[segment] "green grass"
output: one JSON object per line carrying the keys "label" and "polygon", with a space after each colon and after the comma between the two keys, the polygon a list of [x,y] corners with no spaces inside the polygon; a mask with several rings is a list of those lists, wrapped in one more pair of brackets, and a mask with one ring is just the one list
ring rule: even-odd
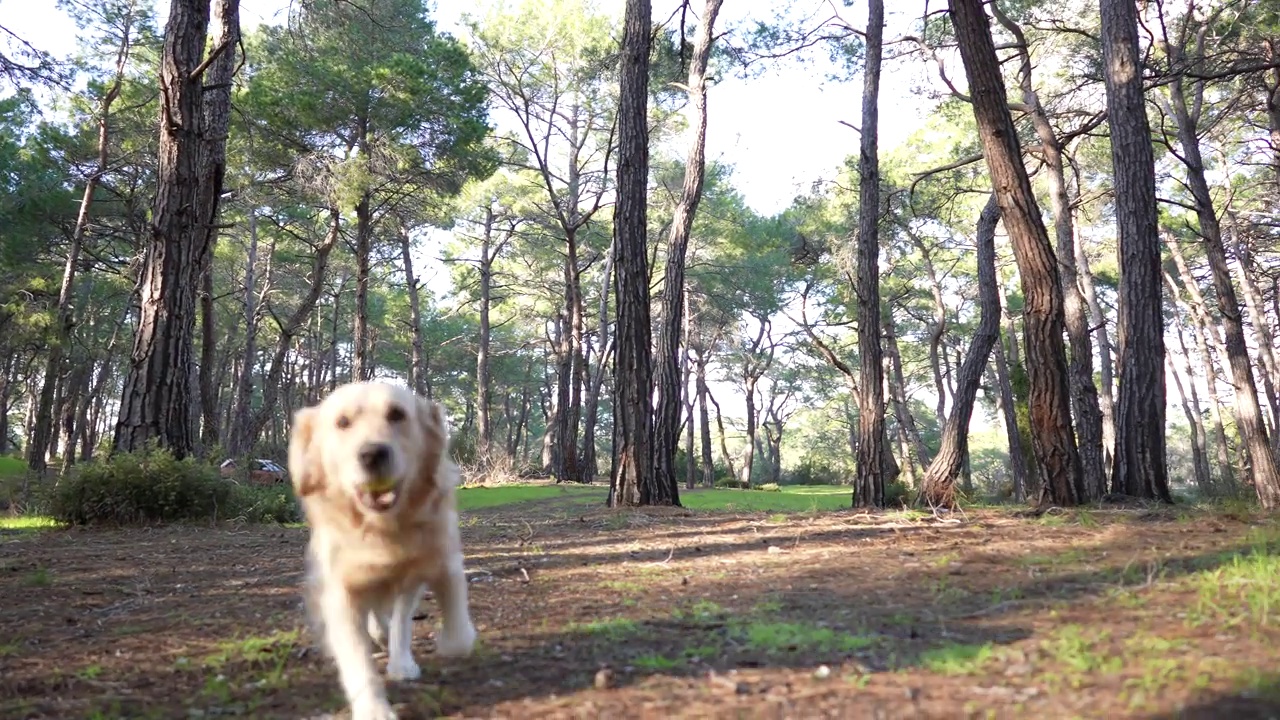
{"label": "green grass", "polygon": [[687,508],[701,510],[788,512],[807,512],[841,510],[850,507],[851,488],[837,486],[783,486],[779,492],[764,492],[755,490],[711,489],[685,493],[681,496],[681,504]]}
{"label": "green grass", "polygon": [[951,644],[924,652],[921,656],[921,665],[930,671],[947,675],[966,675],[981,672],[986,664],[995,657],[994,647],[989,643],[982,644]]}
{"label": "green grass", "polygon": [[59,528],[63,525],[49,516],[31,515],[33,516],[0,517],[0,530],[25,531],[33,531]]}
{"label": "green grass", "polygon": [[459,511],[466,511],[512,504],[559,498],[575,501],[590,501],[598,498],[603,504],[605,491],[601,487],[577,485],[513,485],[486,487],[462,488],[457,491],[457,503]]}
{"label": "green grass", "polygon": [[743,632],[747,646],[768,652],[787,652],[791,651],[828,653],[835,652],[852,652],[864,649],[876,643],[875,637],[856,635],[826,627],[800,622],[753,622],[744,627]]}

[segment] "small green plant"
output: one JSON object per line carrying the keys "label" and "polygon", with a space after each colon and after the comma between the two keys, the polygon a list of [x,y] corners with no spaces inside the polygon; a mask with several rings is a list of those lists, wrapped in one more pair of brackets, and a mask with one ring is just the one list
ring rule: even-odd
{"label": "small green plant", "polygon": [[965,675],[979,673],[994,656],[994,647],[989,643],[982,644],[952,644],[926,651],[921,656],[921,664],[930,671],[947,675]]}
{"label": "small green plant", "polygon": [[756,622],[746,625],[743,633],[747,644],[754,648],[769,652],[789,652],[796,651],[829,653],[834,652],[850,653],[867,648],[877,642],[874,637],[852,634],[825,627],[804,623],[772,622]]}
{"label": "small green plant", "polygon": [[753,489],[764,492],[781,492],[781,488],[779,484],[775,483],[766,483],[757,486]]}
{"label": "small green plant", "polygon": [[649,654],[635,658],[632,664],[639,669],[651,671],[664,671],[673,669],[683,664],[681,660],[669,658],[660,654]]}
{"label": "small green plant", "polygon": [[52,583],[52,579],[47,568],[42,566],[34,569],[25,579],[25,584],[29,587],[44,587],[48,586]]}
{"label": "small green plant", "polygon": [[635,621],[628,618],[613,618],[592,621],[588,623],[575,623],[568,626],[568,631],[589,635],[605,637],[611,640],[620,640],[636,634],[639,629]]}

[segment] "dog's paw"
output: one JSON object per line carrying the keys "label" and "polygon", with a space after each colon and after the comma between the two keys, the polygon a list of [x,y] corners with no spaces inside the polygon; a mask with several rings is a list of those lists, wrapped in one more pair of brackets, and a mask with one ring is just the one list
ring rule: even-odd
{"label": "dog's paw", "polygon": [[469,656],[474,648],[477,637],[477,633],[473,624],[468,620],[453,627],[440,628],[436,635],[436,653],[443,657],[464,657]]}
{"label": "dog's paw", "polygon": [[387,667],[387,675],[389,679],[396,681],[408,681],[415,680],[421,677],[421,672],[420,668],[410,654],[406,653],[401,657],[394,657],[389,660]]}
{"label": "dog's paw", "polygon": [[366,697],[358,700],[351,705],[351,720],[397,720],[397,716],[385,698],[370,698]]}

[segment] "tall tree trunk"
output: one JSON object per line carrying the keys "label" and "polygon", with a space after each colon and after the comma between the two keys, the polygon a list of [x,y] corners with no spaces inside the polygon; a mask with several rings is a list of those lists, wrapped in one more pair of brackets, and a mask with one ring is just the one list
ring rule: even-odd
{"label": "tall tree trunk", "polygon": [[1101,0],[1103,59],[1111,143],[1120,273],[1118,337],[1119,347],[1119,391],[1116,406],[1116,447],[1112,477],[1113,491],[1139,497],[1171,501],[1167,474],[1165,432],[1164,324],[1160,274],[1160,260],[1153,155],[1144,102],[1135,4],[1128,0]]}
{"label": "tall tree trunk", "polygon": [[1207,453],[1207,435],[1205,431],[1198,394],[1181,323],[1175,321],[1184,372],[1187,379],[1185,387],[1170,357],[1168,373],[1174,380],[1191,433],[1193,465],[1197,488],[1203,493],[1209,494],[1212,488],[1212,480]]}
{"label": "tall tree trunk", "polygon": [[607,252],[599,289],[599,300],[597,314],[598,333],[597,338],[599,349],[597,353],[596,366],[590,381],[584,405],[583,435],[580,459],[582,478],[583,482],[594,482],[599,473],[596,445],[600,399],[610,357],[613,349],[609,328],[608,300],[614,261],[613,245]]}
{"label": "tall tree trunk", "polygon": [[257,271],[259,241],[256,214],[251,212],[249,219],[249,244],[245,267],[243,309],[245,341],[235,385],[232,430],[226,450],[229,457],[244,460],[252,453],[257,437],[242,431],[252,427],[253,372],[257,364],[258,344],[258,324],[260,313],[258,305]]}
{"label": "tall tree trunk", "polygon": [[1019,82],[1021,93],[1040,143],[1041,153],[1046,166],[1050,205],[1054,220],[1055,248],[1063,293],[1064,318],[1070,347],[1068,371],[1076,434],[1084,481],[1085,499],[1094,500],[1101,498],[1107,491],[1107,470],[1104,463],[1103,421],[1093,377],[1093,358],[1088,316],[1078,282],[1075,258],[1075,231],[1071,197],[1068,189],[1062,145],[1034,88],[1029,44],[1021,28],[999,9],[999,2],[992,2],[992,9],[999,22],[1015,36],[1019,60]]}
{"label": "tall tree trunk", "polygon": [[[1237,239],[1235,243],[1240,282],[1253,330],[1257,337],[1258,355],[1261,360],[1264,390],[1271,413],[1271,432],[1276,433],[1280,428],[1280,393],[1277,389],[1277,382],[1280,382],[1280,364],[1277,360],[1274,345],[1274,335],[1264,307],[1263,299],[1254,276],[1252,251],[1248,243]],[[1271,438],[1273,445],[1278,440],[1274,434]]]}
{"label": "tall tree trunk", "polygon": [[1084,245],[1077,233],[1073,247],[1081,287],[1090,315],[1096,322],[1094,329],[1099,355],[1099,375],[1101,386],[1098,397],[1103,424],[1104,463],[1108,470],[1114,462],[1115,444],[1114,380],[1113,375],[1113,352],[1107,324],[1107,316],[1098,300],[1094,279]]}
{"label": "tall tree trunk", "polygon": [[[426,396],[426,372],[419,283],[414,271],[412,256],[412,243],[407,223],[402,220],[399,224],[399,239],[410,312],[409,318],[411,343],[410,376],[410,387],[419,395]],[[485,326],[480,329],[483,337],[482,342],[487,342],[487,309],[481,320]],[[484,423],[488,420],[486,403],[484,413]]]}
{"label": "tall tree trunk", "polygon": [[[295,338],[305,327],[324,288],[324,280],[327,270],[329,257],[340,236],[340,215],[336,209],[330,209],[328,232],[323,241],[316,246],[308,282],[308,294],[302,298],[292,314],[278,328],[278,338],[266,377],[262,383],[262,403],[250,422],[245,424],[241,431],[245,433],[244,438],[237,440],[249,448],[276,415],[276,407],[281,395],[286,360]],[[338,296],[336,293],[333,329],[336,336],[337,326],[337,304]]]}
{"label": "tall tree trunk", "polygon": [[857,306],[860,371],[859,416],[859,441],[855,458],[856,472],[852,503],[853,507],[880,508],[885,505],[885,456],[889,451],[886,437],[879,276],[879,221],[880,211],[878,144],[878,102],[884,19],[884,0],[870,0],[866,41],[859,169],[859,220],[857,254]]}
{"label": "tall tree trunk", "polygon": [[[924,443],[909,406],[900,351],[898,346],[896,328],[892,312],[884,315],[885,348],[890,360],[892,396],[898,423],[916,457],[917,461],[922,469],[931,463],[931,454]],[[909,465],[909,455],[904,455]]]}
{"label": "tall tree trunk", "polygon": [[1061,281],[1057,264],[1021,156],[1017,133],[1005,100],[1006,93],[982,0],[950,0],[951,15],[969,82],[973,106],[989,171],[998,197],[1005,226],[1012,241],[1025,299],[1024,331],[1030,382],[1030,414],[1038,469],[1048,500],[1057,505],[1076,505],[1085,498],[1081,465],[1072,428],[1066,354],[1063,344],[1064,318]]}
{"label": "tall tree trunk", "polygon": [[608,505],[679,505],[678,488],[671,482],[657,482],[652,473],[652,361],[647,233],[647,183],[649,163],[647,101],[648,97],[651,24],[650,0],[626,0],[620,63],[616,199],[614,225],[616,261],[614,282],[617,310],[614,394],[615,446]]}
{"label": "tall tree trunk", "polygon": [[[935,414],[937,423],[941,426],[946,423],[946,413],[947,391],[942,364],[943,358],[943,343],[947,326],[947,311],[942,289],[927,245],[916,234],[911,233],[910,238],[921,254],[924,265],[933,303],[932,309],[933,313],[932,321],[928,327],[929,347],[928,352],[929,362],[932,373],[936,398]],[[928,460],[922,455],[920,459],[922,465],[928,465]]]}
{"label": "tall tree trunk", "polygon": [[368,298],[370,279],[370,260],[372,241],[372,220],[369,197],[365,194],[355,207],[357,220],[355,238],[356,284],[355,308],[352,339],[353,351],[353,362],[351,372],[351,380],[357,382],[372,379],[374,372],[372,360],[370,356],[372,347],[368,318],[369,308]]}
{"label": "tall tree trunk", "polygon": [[[1185,304],[1184,311],[1203,370],[1210,396],[1209,401],[1210,418],[1213,428],[1217,472],[1224,487],[1234,487],[1235,481],[1230,446],[1222,416],[1223,401],[1220,394],[1217,374],[1218,366],[1214,354],[1223,355],[1220,338],[1216,336],[1216,328],[1208,318],[1204,300],[1176,242],[1165,238],[1191,301]],[[1166,271],[1165,281],[1176,304],[1181,308],[1184,304],[1180,298],[1178,283]]]}
{"label": "tall tree trunk", "polygon": [[201,213],[201,184],[209,180],[201,177],[204,131],[202,118],[204,83],[202,67],[209,16],[208,0],[173,0],[165,31],[160,73],[161,101],[157,183],[153,206],[150,237],[146,241],[140,279],[140,316],[136,329],[128,374],[125,378],[113,444],[116,451],[139,451],[154,439],[181,458],[194,453],[197,443],[191,421],[193,352],[197,294],[209,239],[207,228],[212,213]]}
{"label": "tall tree trunk", "polygon": [[1000,209],[995,193],[992,193],[978,220],[975,236],[980,303],[980,319],[967,354],[960,368],[954,406],[943,431],[939,451],[926,470],[919,497],[921,504],[950,508],[955,506],[955,483],[961,472],[968,449],[969,422],[988,357],[1000,334],[1001,310],[995,262],[995,231],[1000,218]]}
{"label": "tall tree trunk", "polygon": [[[491,460],[493,433],[490,417],[491,397],[490,362],[490,343],[491,339],[490,316],[492,285],[492,240],[494,220],[493,208],[491,203],[486,209],[485,219],[481,239],[481,251],[479,265],[480,298],[479,311],[479,333],[477,347],[477,372],[476,376],[478,425],[478,458],[481,466],[487,466]],[[407,246],[405,253],[406,268],[410,267]]]}
{"label": "tall tree trunk", "polygon": [[199,217],[204,218],[204,226],[196,230],[205,234],[200,272],[201,288],[201,352],[197,391],[203,428],[200,454],[209,453],[219,441],[217,368],[215,339],[216,331],[212,281],[214,250],[219,230],[218,217],[226,170],[226,142],[230,126],[232,83],[236,71],[240,39],[239,0],[216,0],[212,3],[211,44],[216,55],[206,71],[203,100],[203,137]]}
{"label": "tall tree trunk", "polygon": [[[75,280],[95,192],[102,177],[108,170],[111,108],[118,97],[132,47],[133,12],[134,8],[131,1],[121,22],[121,42],[117,52],[114,76],[98,107],[98,139],[96,168],[87,178],[66,258],[58,299],[55,336],[49,346],[36,416],[35,436],[27,458],[29,469],[42,476],[47,464],[45,448],[52,430],[54,390],[57,378],[62,371],[63,357],[71,342],[75,321],[72,299],[75,289]],[[7,439],[6,435],[0,442],[0,454]]]}
{"label": "tall tree trunk", "polygon": [[707,487],[714,487],[715,473],[708,405],[708,398],[709,394],[706,371],[707,365],[707,354],[700,350],[695,361],[695,383],[698,400],[699,423],[703,484]]}
{"label": "tall tree trunk", "polygon": [[[1239,302],[1231,278],[1218,218],[1214,209],[1201,155],[1197,130],[1197,120],[1187,108],[1181,76],[1175,75],[1168,88],[1173,117],[1177,125],[1182,160],[1187,172],[1187,183],[1195,203],[1200,235],[1209,266],[1224,332],[1226,351],[1234,385],[1237,423],[1260,504],[1270,510],[1280,506],[1280,470],[1277,466],[1262,416],[1242,321]],[[1180,60],[1176,51],[1172,51],[1174,61]],[[1123,398],[1124,379],[1122,374],[1121,389]]]}
{"label": "tall tree trunk", "polygon": [[702,193],[704,176],[707,118],[706,102],[707,94],[705,76],[714,38],[714,24],[723,0],[706,0],[698,24],[688,73],[689,125],[693,132],[686,162],[681,195],[671,222],[659,321],[655,367],[657,399],[654,425],[653,460],[654,483],[677,486],[675,463],[682,403],[681,394],[686,385],[681,382],[681,334],[684,323],[686,253],[693,224]]}
{"label": "tall tree trunk", "polygon": [[729,452],[727,444],[727,436],[724,425],[722,411],[721,407],[704,382],[704,388],[705,396],[715,408],[716,421],[719,438],[719,443],[722,456],[725,462],[729,477],[736,479],[738,476],[732,456]]}

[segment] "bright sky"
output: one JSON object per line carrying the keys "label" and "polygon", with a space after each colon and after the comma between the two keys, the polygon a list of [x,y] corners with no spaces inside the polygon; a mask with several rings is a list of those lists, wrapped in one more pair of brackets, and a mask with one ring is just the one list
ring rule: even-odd
{"label": "bright sky", "polygon": [[[827,83],[820,65],[807,67],[788,62],[759,78],[725,77],[709,91],[708,158],[735,166],[735,184],[751,207],[764,215],[784,210],[796,195],[805,192],[815,181],[833,178],[846,157],[856,152],[859,135],[840,120],[859,125],[861,83]],[[0,0],[0,13],[6,27],[42,50],[64,57],[75,50],[77,28],[53,0]],[[928,103],[908,90],[920,73],[919,63],[900,63],[887,66],[881,89],[881,152],[886,152],[903,141],[919,124]],[[725,3],[717,25],[723,30],[749,19],[769,20],[779,4],[765,0],[730,0]],[[290,0],[241,0],[242,25],[247,29],[263,23],[283,23]],[[435,16],[441,28],[463,36],[457,24],[463,12],[480,14],[489,1],[438,0]],[[819,0],[796,0],[796,7],[825,18],[837,4]],[[665,20],[679,4],[674,0],[655,0],[654,20]],[[859,28],[865,24],[865,9],[860,2],[846,19]],[[599,0],[604,11],[621,14],[622,0]],[[909,17],[889,10],[889,34]],[[161,26],[167,16],[168,0],[158,0],[156,10]]]}

